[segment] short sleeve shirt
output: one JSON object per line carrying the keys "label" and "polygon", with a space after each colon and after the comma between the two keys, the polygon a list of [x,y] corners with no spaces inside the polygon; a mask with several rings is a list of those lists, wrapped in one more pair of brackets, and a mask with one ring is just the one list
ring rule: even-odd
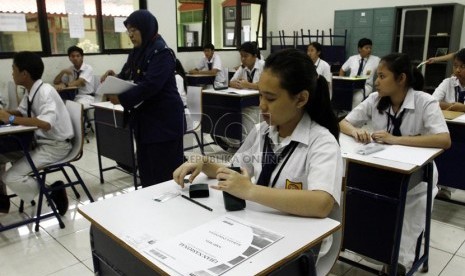
{"label": "short sleeve shirt", "polygon": [[250,75],[255,68],[255,72],[253,76],[252,83],[258,83],[261,75],[263,71],[265,62],[264,61],[257,58],[256,59],[253,69],[251,71],[249,68],[240,66],[237,70],[234,75],[231,79],[231,81],[238,80],[247,80],[247,71]]}
{"label": "short sleeve shirt", "polygon": [[438,87],[437,87],[432,95],[437,101],[442,102],[452,103],[457,102],[458,97],[456,94],[456,87],[459,87],[460,91],[464,91],[465,87],[461,85],[459,80],[457,79],[458,78],[454,76],[449,78],[444,79]]}
{"label": "short sleeve shirt", "polygon": [[79,91],[78,94],[81,95],[88,95],[94,93],[95,93],[93,85],[93,68],[89,65],[85,63],[83,63],[78,71],[74,66],[70,66],[69,69],[73,72],[73,76],[72,80],[77,80],[75,79],[81,78],[85,80],[85,86],[79,87]]}
{"label": "short sleeve shirt", "polygon": [[[361,75],[363,77],[368,77],[367,81],[366,79],[365,90],[367,95],[373,91],[374,76],[380,61],[379,57],[371,55],[367,58],[365,58]],[[356,76],[360,65],[361,55],[353,55],[342,65],[341,69],[344,71],[350,71],[350,76],[352,77]]]}
{"label": "short sleeve shirt", "polygon": [[318,59],[315,63],[316,70],[319,75],[325,77],[325,78],[327,81],[328,82],[332,82],[332,77],[331,68],[329,64],[325,61],[321,59]]}
{"label": "short sleeve shirt", "polygon": [[209,70],[208,64],[211,63],[212,65],[212,69],[216,69],[220,71],[216,75],[215,81],[221,83],[225,81],[224,71],[223,69],[222,62],[220,56],[215,53],[214,53],[210,61],[204,56],[198,63],[196,68],[200,70],[205,70],[205,71]]}

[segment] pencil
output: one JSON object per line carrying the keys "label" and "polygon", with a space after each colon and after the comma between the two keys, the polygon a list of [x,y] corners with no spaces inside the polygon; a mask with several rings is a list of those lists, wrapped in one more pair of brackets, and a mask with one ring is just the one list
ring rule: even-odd
{"label": "pencil", "polygon": [[210,211],[213,211],[212,208],[209,207],[189,197],[182,194],[181,196],[186,199],[206,209]]}

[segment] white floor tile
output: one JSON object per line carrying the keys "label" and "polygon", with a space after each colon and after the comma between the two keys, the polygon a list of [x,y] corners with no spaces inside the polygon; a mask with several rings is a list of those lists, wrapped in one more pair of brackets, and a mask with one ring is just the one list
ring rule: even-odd
{"label": "white floor tile", "polygon": [[85,260],[82,262],[87,268],[93,272],[94,271],[93,262],[92,258],[88,258],[90,259]]}
{"label": "white floor tile", "polygon": [[93,274],[93,272],[87,267],[83,264],[82,263],[78,263],[74,265],[73,265],[53,273],[49,274],[49,276],[68,276],[72,275],[87,276],[92,276]]}
{"label": "white floor tile", "polygon": [[465,258],[457,256],[454,256],[447,266],[444,269],[440,275],[441,276],[463,276],[465,273],[464,274],[465,268]]}
{"label": "white floor tile", "polygon": [[89,228],[77,231],[68,235],[62,236],[57,238],[57,241],[76,257],[78,260],[83,261],[92,257],[90,243]]}
{"label": "white floor tile", "polygon": [[461,257],[465,257],[465,242],[464,242],[459,249],[456,254],[457,255]]}
{"label": "white floor tile", "polygon": [[458,250],[460,246],[465,240],[465,230],[452,225],[436,221],[433,220],[431,224],[431,230],[430,247],[445,251],[454,254]]}
{"label": "white floor tile", "polygon": [[431,276],[435,276],[440,275],[440,274],[446,266],[453,256],[453,254],[440,250],[434,248],[430,248],[428,272],[426,273],[417,273],[418,275]]}

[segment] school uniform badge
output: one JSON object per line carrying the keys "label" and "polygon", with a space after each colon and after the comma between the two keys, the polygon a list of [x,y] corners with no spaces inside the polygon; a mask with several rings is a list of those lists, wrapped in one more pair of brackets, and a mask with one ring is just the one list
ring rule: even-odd
{"label": "school uniform badge", "polygon": [[286,179],[286,183],[285,188],[288,189],[298,190],[302,190],[303,186],[303,183],[301,182],[293,182],[288,179]]}

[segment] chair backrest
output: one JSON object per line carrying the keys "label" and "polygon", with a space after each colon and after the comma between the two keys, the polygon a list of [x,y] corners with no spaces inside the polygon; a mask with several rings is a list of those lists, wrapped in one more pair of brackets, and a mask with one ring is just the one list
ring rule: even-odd
{"label": "chair backrest", "polygon": [[344,225],[345,203],[345,190],[346,192],[345,183],[345,177],[342,181],[342,189],[340,201],[340,206],[331,213],[329,217],[336,220],[340,222],[342,226],[339,230],[332,234],[332,243],[330,248],[327,254],[318,259],[317,263],[316,268],[317,275],[328,275],[338,258],[342,244],[343,233]]}
{"label": "chair backrest", "polygon": [[19,97],[17,93],[17,87],[16,85],[12,80],[8,81],[8,89],[7,87],[8,93],[8,109],[15,109],[18,107],[19,103]]}
{"label": "chair backrest", "polygon": [[188,86],[187,89],[187,98],[186,100],[188,109],[189,109],[193,123],[193,129],[198,128],[196,127],[200,125],[202,117],[202,87],[196,86]]}
{"label": "chair backrest", "polygon": [[73,146],[72,149],[66,158],[61,162],[67,162],[77,160],[81,157],[83,149],[84,134],[83,123],[83,105],[79,103],[73,101],[67,100],[66,103],[66,107],[69,113],[71,119],[72,127],[73,125],[74,137],[72,142]]}

